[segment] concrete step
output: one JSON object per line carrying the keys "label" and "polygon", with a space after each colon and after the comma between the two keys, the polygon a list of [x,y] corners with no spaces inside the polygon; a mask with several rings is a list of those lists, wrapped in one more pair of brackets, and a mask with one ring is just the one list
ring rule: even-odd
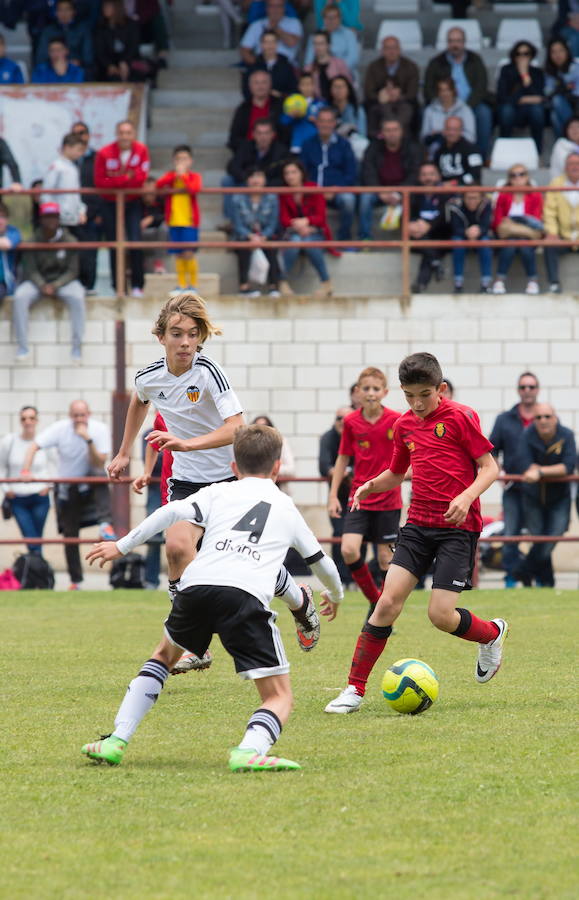
{"label": "concrete step", "polygon": [[239,100],[241,96],[241,69],[228,67],[206,67],[194,62],[187,67],[163,70],[160,74],[158,80],[159,90],[177,90],[190,89],[212,93],[216,91],[235,92]]}
{"label": "concrete step", "polygon": [[[205,171],[209,166],[222,165],[223,173],[230,157],[230,152],[225,147],[219,148],[203,148],[193,145],[194,155],[194,166],[195,170],[202,172],[205,179]],[[165,147],[150,147],[151,166],[154,171],[162,170],[166,170],[170,164],[172,156],[171,150],[175,143]],[[174,142],[179,143],[184,141]]]}
{"label": "concrete step", "polygon": [[[154,296],[161,299],[166,298],[167,294],[175,290],[176,286],[176,279],[173,273],[165,274],[147,274],[145,280],[145,296]],[[220,293],[220,277],[217,273],[200,271],[198,279],[197,289],[203,297],[217,297]]]}
{"label": "concrete step", "polygon": [[227,67],[239,62],[239,51],[236,49],[232,50],[214,49],[209,50],[197,49],[172,49],[170,53],[170,63],[172,67],[183,67],[199,69],[204,69],[208,68],[215,69],[219,69]]}
{"label": "concrete step", "polygon": [[180,90],[174,89],[167,90],[159,89],[152,92],[152,109],[165,108],[173,108],[188,109],[191,114],[193,108],[230,111],[238,105],[241,100],[239,90],[217,91],[187,89],[186,87]]}

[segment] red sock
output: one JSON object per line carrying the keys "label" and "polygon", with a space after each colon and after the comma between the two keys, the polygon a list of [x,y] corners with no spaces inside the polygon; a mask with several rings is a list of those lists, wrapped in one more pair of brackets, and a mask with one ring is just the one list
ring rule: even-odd
{"label": "red sock", "polygon": [[360,564],[355,562],[354,565],[349,567],[352,576],[354,580],[368,600],[372,603],[377,603],[381,593],[376,586],[368,567],[365,563]]}
{"label": "red sock", "polygon": [[464,632],[460,633],[461,627],[464,627],[462,620],[458,630],[453,633],[457,636],[468,641],[486,644],[494,640],[500,632],[498,626],[492,622],[480,619],[470,612],[470,623]]}
{"label": "red sock", "polygon": [[387,641],[388,637],[377,637],[365,631],[363,631],[359,636],[352,661],[348,682],[355,687],[358,693],[363,696],[365,693],[367,680],[375,664],[382,653]]}

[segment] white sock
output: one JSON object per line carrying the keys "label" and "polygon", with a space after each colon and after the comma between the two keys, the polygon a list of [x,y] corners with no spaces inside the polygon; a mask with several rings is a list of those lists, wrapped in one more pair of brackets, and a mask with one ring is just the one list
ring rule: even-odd
{"label": "white sock", "polygon": [[275,589],[275,596],[280,597],[286,603],[290,610],[297,610],[302,607],[304,600],[302,592],[292,577],[283,565],[278,574]]}
{"label": "white sock", "polygon": [[256,710],[250,719],[244,736],[238,747],[244,750],[254,750],[261,755],[265,755],[270,748],[278,739],[281,733],[282,727],[281,723],[276,714],[269,709],[261,708]]}
{"label": "white sock", "polygon": [[125,741],[129,740],[148,711],[152,708],[160,693],[169,674],[167,667],[161,661],[149,659],[143,666],[137,677],[132,680],[128,688],[115,719],[114,735]]}

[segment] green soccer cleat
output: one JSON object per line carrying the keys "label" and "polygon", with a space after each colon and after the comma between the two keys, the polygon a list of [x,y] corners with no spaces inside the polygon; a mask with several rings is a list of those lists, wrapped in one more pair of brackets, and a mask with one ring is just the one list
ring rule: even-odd
{"label": "green soccer cleat", "polygon": [[113,735],[109,735],[96,742],[85,744],[81,749],[81,753],[94,760],[100,763],[105,762],[110,765],[118,765],[121,763],[127,742]]}
{"label": "green soccer cleat", "polygon": [[255,750],[244,750],[237,747],[230,750],[229,767],[231,771],[236,773],[243,772],[253,772],[274,771],[297,770],[301,769],[300,765],[293,761],[273,756],[260,755]]}

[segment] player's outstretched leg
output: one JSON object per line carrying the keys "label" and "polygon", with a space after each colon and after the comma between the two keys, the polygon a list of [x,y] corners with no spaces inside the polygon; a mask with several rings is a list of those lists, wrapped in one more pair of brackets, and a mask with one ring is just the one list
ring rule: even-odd
{"label": "player's outstretched leg", "polygon": [[121,763],[127,742],[113,735],[102,736],[100,740],[96,742],[86,744],[81,748],[81,752],[88,757],[98,762],[105,762],[110,765],[118,765]]}
{"label": "player's outstretched leg", "polygon": [[254,712],[249,721],[243,738],[239,745],[230,751],[229,764],[230,770],[235,773],[298,770],[302,767],[296,762],[276,756],[268,756],[267,752],[279,738],[283,726],[289,717],[293,701],[288,673],[254,680],[262,701],[262,706]]}
{"label": "player's outstretched leg", "polygon": [[508,635],[509,629],[507,622],[501,618],[496,618],[491,621],[499,630],[498,634],[494,639],[487,643],[483,643],[479,644],[479,649],[475,675],[476,680],[480,683],[485,683],[491,680],[501,667],[503,647],[506,639]]}
{"label": "player's outstretched leg", "polygon": [[213,659],[212,655],[208,649],[201,658],[192,652],[187,651],[182,654],[171,670],[171,675],[175,675],[184,674],[191,671],[201,671],[207,669],[211,666]]}
{"label": "player's outstretched leg", "polygon": [[302,651],[307,652],[312,651],[319,641],[320,631],[320,620],[314,602],[312,589],[308,586],[303,584],[298,586],[303,596],[303,605],[297,610],[291,610],[293,616],[296,622],[296,638],[299,646]]}
{"label": "player's outstretched leg", "polygon": [[[191,541],[191,529],[187,522],[176,522],[167,530],[166,541],[166,551],[169,571],[168,590],[169,597],[172,603],[177,593],[180,576],[186,567],[196,555],[196,547]],[[184,674],[193,671],[201,671],[211,667],[213,657],[208,650],[202,658],[191,652],[184,652],[170,671],[172,675]]]}
{"label": "player's outstretched leg", "polygon": [[480,683],[486,683],[496,674],[501,665],[503,648],[508,632],[508,624],[501,617],[489,621],[480,619],[467,609],[455,607],[456,594],[447,590],[433,589],[429,605],[429,617],[435,626],[462,639],[480,644],[474,678]]}

